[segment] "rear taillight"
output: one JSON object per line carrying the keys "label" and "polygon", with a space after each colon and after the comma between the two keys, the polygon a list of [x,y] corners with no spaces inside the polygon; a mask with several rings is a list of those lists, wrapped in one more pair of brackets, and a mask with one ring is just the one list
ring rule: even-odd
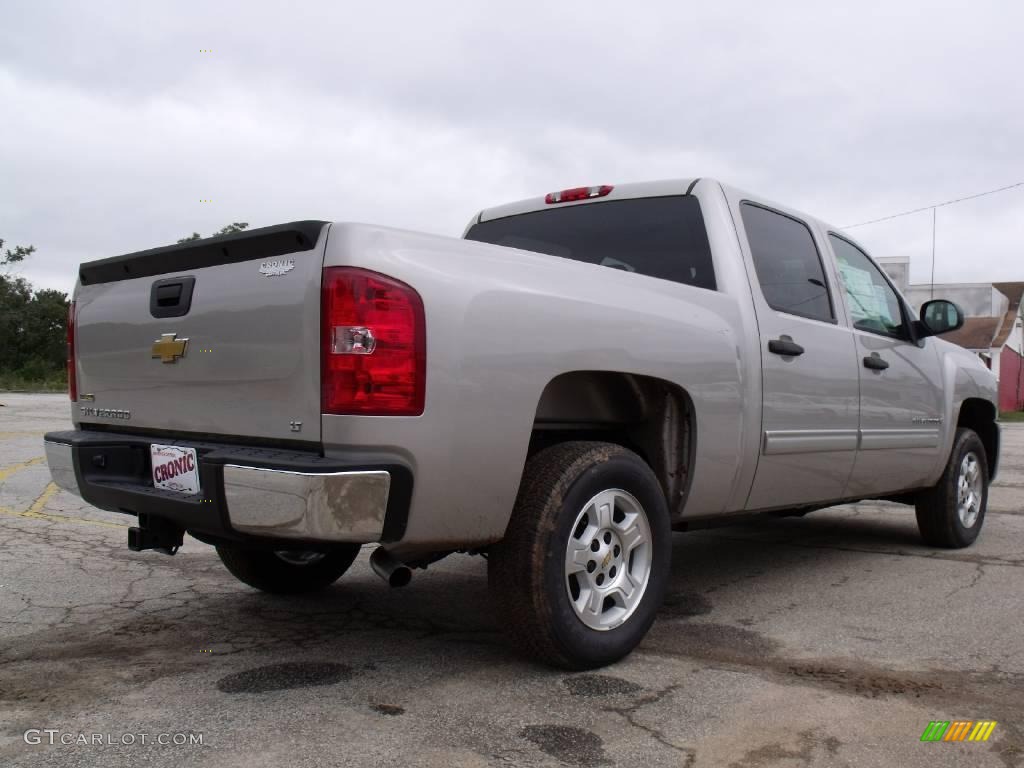
{"label": "rear taillight", "polygon": [[321,321],[322,364],[321,368],[322,412],[329,414],[390,415],[421,415],[424,409],[426,364],[424,308],[420,296],[408,285],[380,274],[353,267],[328,267],[323,270]]}
{"label": "rear taillight", "polygon": [[550,204],[576,201],[605,196],[609,194],[613,189],[613,185],[603,185],[599,186],[581,187],[568,189],[550,193],[545,196],[545,203]]}
{"label": "rear taillight", "polygon": [[75,340],[75,302],[73,301],[69,304],[66,333],[67,343],[67,368],[68,388],[69,396],[71,401],[77,401],[76,357]]}

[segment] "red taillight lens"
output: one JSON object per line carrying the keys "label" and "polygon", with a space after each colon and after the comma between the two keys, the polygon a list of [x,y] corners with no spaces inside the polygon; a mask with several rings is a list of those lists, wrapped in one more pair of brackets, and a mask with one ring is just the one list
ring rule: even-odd
{"label": "red taillight lens", "polygon": [[391,415],[421,415],[424,409],[426,365],[425,358],[425,317],[421,298],[410,286],[380,274],[352,267],[327,267],[323,271],[321,320],[322,324],[322,412],[329,414]]}
{"label": "red taillight lens", "polygon": [[75,330],[75,302],[72,301],[69,306],[66,328],[67,350],[67,368],[68,388],[69,396],[71,401],[77,401],[78,394],[77,390],[76,367]]}
{"label": "red taillight lens", "polygon": [[606,196],[615,188],[611,185],[600,185],[602,186],[578,187],[550,193],[545,196],[545,203],[550,204],[576,201]]}

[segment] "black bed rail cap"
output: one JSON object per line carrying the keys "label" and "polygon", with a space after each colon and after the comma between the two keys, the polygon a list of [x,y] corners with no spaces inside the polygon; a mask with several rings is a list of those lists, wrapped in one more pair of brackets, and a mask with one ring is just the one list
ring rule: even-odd
{"label": "black bed rail cap", "polygon": [[315,247],[327,221],[305,220],[190,241],[84,263],[79,267],[79,276],[82,286],[164,274],[244,261],[269,258],[309,250]]}

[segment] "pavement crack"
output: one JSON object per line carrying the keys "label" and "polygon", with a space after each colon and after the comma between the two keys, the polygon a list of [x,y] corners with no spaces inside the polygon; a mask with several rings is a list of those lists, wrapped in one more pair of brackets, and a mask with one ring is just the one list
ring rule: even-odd
{"label": "pavement crack", "polygon": [[638,698],[630,705],[603,707],[604,711],[615,713],[623,717],[630,726],[644,732],[660,744],[681,754],[684,758],[681,764],[681,768],[691,768],[695,765],[696,757],[696,750],[691,747],[676,744],[659,729],[639,721],[639,710],[644,707],[660,703],[666,697],[683,687],[681,683],[672,685]]}
{"label": "pavement crack", "polygon": [[974,588],[985,574],[985,565],[979,562],[980,563],[975,563],[976,569],[970,583],[956,587],[946,594],[947,599],[960,592],[969,590]]}

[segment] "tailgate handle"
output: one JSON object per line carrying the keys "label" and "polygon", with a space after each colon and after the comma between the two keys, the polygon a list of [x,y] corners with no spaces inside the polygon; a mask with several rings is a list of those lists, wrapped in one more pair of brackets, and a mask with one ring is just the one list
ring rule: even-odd
{"label": "tailgate handle", "polygon": [[178,306],[181,296],[182,284],[179,282],[169,284],[156,287],[156,297],[157,305],[161,307],[174,306]]}
{"label": "tailgate handle", "polygon": [[181,277],[167,278],[156,281],[152,284],[150,296],[150,312],[152,316],[158,318],[183,316],[189,312],[195,280],[193,276]]}

